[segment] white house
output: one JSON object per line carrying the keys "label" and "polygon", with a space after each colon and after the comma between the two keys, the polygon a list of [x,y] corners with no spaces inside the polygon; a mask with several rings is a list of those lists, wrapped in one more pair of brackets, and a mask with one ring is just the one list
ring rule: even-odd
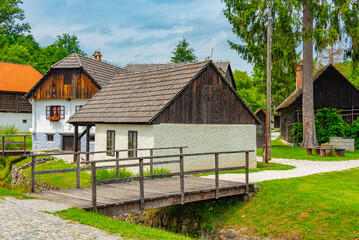
{"label": "white house", "polygon": [[[120,74],[127,71],[119,67],[101,61],[101,55],[97,50],[94,54],[95,59],[76,54],[72,54],[53,65],[49,70],[32,88],[24,97],[29,100],[32,105],[32,126],[31,131],[33,136],[32,141],[34,150],[74,150],[74,128],[71,124],[67,123],[70,117],[92,98],[100,89],[107,85],[116,74]],[[88,150],[94,150],[94,128],[89,135],[91,142]],[[86,150],[86,136],[82,139],[80,149]]]}
{"label": "white house", "polygon": [[12,63],[0,62],[0,125],[3,126],[15,125],[21,132],[28,132],[31,126],[32,122],[31,114],[32,110],[30,103],[26,100],[22,99],[24,95],[43,75],[29,65],[17,64]]}
{"label": "white house", "polygon": [[[234,88],[227,80],[219,68],[211,61],[200,62],[174,65],[142,72],[130,73],[117,76],[104,88],[77,112],[72,116],[68,122],[76,126],[95,125],[96,129],[95,151],[120,149],[169,147],[176,146],[188,146],[184,153],[241,150],[254,150],[250,155],[250,167],[256,167],[256,124],[261,123],[258,119],[243,101]],[[185,159],[185,169],[203,169],[215,164],[213,159],[208,162],[208,156],[202,157],[189,158]],[[220,157],[220,167],[237,166],[244,163],[244,153],[235,155],[224,155]],[[120,157],[143,156],[149,156],[148,152],[120,153]],[[112,153],[106,155],[95,155],[96,159],[112,158]],[[174,171],[178,171],[178,165],[168,165],[164,167]]]}

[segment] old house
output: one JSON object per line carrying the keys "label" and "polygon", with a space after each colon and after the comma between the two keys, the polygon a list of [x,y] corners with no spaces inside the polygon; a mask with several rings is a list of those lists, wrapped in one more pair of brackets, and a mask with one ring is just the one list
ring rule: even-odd
{"label": "old house", "polygon": [[[72,54],[53,65],[48,71],[31,89],[24,97],[32,103],[33,121],[31,131],[33,135],[33,149],[46,150],[73,150],[74,144],[73,126],[67,123],[70,117],[92,98],[98,91],[109,83],[115,75],[126,72],[124,69],[105,62],[101,61],[101,54],[97,50],[94,54],[94,59],[76,54]],[[86,136],[82,139],[81,149],[86,150],[86,148],[90,148],[89,150],[94,148],[94,130],[92,129],[92,134],[88,133],[87,137],[91,138],[91,144],[85,148]]]}
{"label": "old house", "polygon": [[[256,125],[260,122],[238,94],[234,88],[223,75],[218,67],[211,61],[199,62],[175,65],[142,72],[124,74],[116,77],[74,115],[67,121],[76,126],[94,125],[96,130],[95,147],[96,151],[117,149],[150,148],[177,146],[189,146],[184,152],[205,152],[235,150],[255,150],[250,155],[250,167],[256,167]],[[199,156],[195,158],[186,160],[186,166],[195,169],[208,167],[209,163]],[[227,155],[220,159],[224,166],[238,165],[239,161],[244,161],[244,155],[239,156]],[[143,154],[148,156],[148,152],[122,152],[119,157],[129,157]],[[105,154],[97,157],[106,158]],[[172,171],[175,166],[168,166]]]}
{"label": "old house", "polygon": [[29,65],[16,64],[12,63],[0,62],[0,125],[4,126],[7,125],[14,125],[22,132],[28,132],[31,126],[32,122],[31,114],[32,110],[31,105],[27,100],[21,99],[24,95],[43,75]]}
{"label": "old house", "polygon": [[[351,122],[357,119],[359,115],[359,90],[333,65],[329,64],[315,73],[313,77],[314,105],[315,110],[322,108],[332,108],[343,109],[342,114],[343,119],[348,122]],[[302,64],[298,64],[297,67],[296,86],[296,90],[278,106],[277,110],[280,114],[280,122],[281,138],[286,141],[292,142],[290,136],[293,123],[302,122]]]}

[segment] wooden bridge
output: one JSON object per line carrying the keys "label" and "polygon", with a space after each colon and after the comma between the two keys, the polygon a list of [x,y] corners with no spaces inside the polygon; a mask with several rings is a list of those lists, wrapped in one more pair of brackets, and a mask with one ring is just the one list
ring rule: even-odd
{"label": "wooden bridge", "polygon": [[[238,151],[215,152],[184,154],[183,147],[174,147],[170,148],[133,149],[123,150],[117,150],[97,152],[86,152],[68,153],[76,155],[76,169],[64,169],[44,171],[35,171],[35,157],[41,155],[32,155],[31,188],[31,196],[54,201],[87,210],[93,209],[109,216],[126,213],[193,202],[211,199],[217,199],[223,197],[244,195],[254,191],[254,185],[249,183],[248,167],[249,165],[249,153],[254,150]],[[44,174],[64,173],[65,172],[76,172],[77,188],[47,191],[35,193],[35,175]],[[204,156],[205,155],[210,158],[213,157],[215,168],[209,169],[190,171],[184,171],[186,157]],[[245,153],[245,165],[241,166],[224,168],[219,168],[219,159],[220,155],[229,154],[242,154]],[[219,180],[219,171],[239,170],[240,169],[246,169],[246,175],[245,182],[225,181]],[[117,152],[114,159],[97,160],[80,162],[80,154],[87,154],[104,153],[107,152]],[[154,166],[169,164],[178,163],[180,171],[175,173],[155,174],[153,172]],[[116,169],[116,178],[108,180],[96,180],[96,171],[99,169]],[[140,151],[149,150],[151,155],[143,157],[119,158],[119,152],[124,151]],[[139,171],[138,176],[125,178],[119,178],[119,168],[138,167]],[[91,171],[91,176],[92,182],[91,187],[80,187],[80,171]],[[162,150],[165,149],[179,149],[181,153],[170,155],[153,155],[153,150]],[[209,172],[215,172],[215,180],[204,178],[193,177],[194,174],[208,173]],[[150,175],[144,175],[144,167],[149,167],[150,171]],[[92,167],[81,168],[81,164],[90,164]],[[119,164],[122,162],[134,162],[129,164]],[[59,153],[50,155],[64,155]],[[107,165],[110,163],[114,165]]]}
{"label": "wooden bridge", "polygon": [[[31,135],[0,135],[0,140],[1,138],[2,142],[0,142],[0,145],[2,145],[2,147],[0,151],[0,155],[4,157],[5,156],[20,156],[25,154],[29,154],[31,153],[29,149],[28,151],[26,148],[26,137],[28,137]],[[23,149],[19,150],[6,150],[6,145],[23,145]],[[10,140],[10,141],[5,139],[13,138],[15,137],[19,137],[23,138],[23,141],[19,142],[14,141]]]}

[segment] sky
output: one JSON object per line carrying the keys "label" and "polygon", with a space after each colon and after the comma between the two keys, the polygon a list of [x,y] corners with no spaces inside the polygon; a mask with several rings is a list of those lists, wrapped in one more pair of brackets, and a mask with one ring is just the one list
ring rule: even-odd
{"label": "sky", "polygon": [[234,50],[230,49],[227,41],[240,42],[231,31],[231,27],[221,10],[226,6],[220,0],[105,0],[26,0],[22,6],[26,17],[25,21],[30,24],[32,33],[37,41],[44,46],[51,44],[56,40],[56,36],[64,33],[75,34],[80,42],[81,49],[91,56],[95,50],[100,50],[104,60],[123,66],[129,63],[164,63],[169,62],[175,47],[183,37],[189,42],[199,60],[203,60],[211,54],[213,48],[212,60],[230,60],[233,72],[236,69],[252,73],[252,65],[243,60]]}

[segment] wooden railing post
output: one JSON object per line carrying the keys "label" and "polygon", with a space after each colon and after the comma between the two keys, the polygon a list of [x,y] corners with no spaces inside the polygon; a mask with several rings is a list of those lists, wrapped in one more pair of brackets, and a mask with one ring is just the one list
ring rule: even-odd
{"label": "wooden railing post", "polygon": [[2,146],[3,152],[2,153],[4,157],[5,155],[5,136],[3,136],[2,139]]}
{"label": "wooden railing post", "polygon": [[[153,173],[153,159],[154,158],[150,158],[150,174],[152,177]],[[153,155],[153,149],[151,149],[150,152],[150,156],[152,157]]]}
{"label": "wooden railing post", "polygon": [[[119,177],[119,160],[116,160],[116,179],[120,178]],[[118,159],[118,157],[115,158]]]}
{"label": "wooden railing post", "polygon": [[144,182],[143,165],[143,159],[139,159],[139,166],[140,182],[140,211],[143,211],[144,209]]}
{"label": "wooden railing post", "polygon": [[32,156],[31,165],[31,192],[34,193],[35,191],[35,167],[36,163],[35,160],[36,162],[35,156]]}
{"label": "wooden railing post", "polygon": [[184,161],[183,152],[183,148],[180,148],[180,182],[181,198],[181,205],[185,204],[184,187],[184,163],[183,159]]}
{"label": "wooden railing post", "polygon": [[91,168],[92,184],[92,202],[93,210],[96,211],[97,211],[97,199],[96,186],[97,188],[96,183],[96,163],[91,163]]}
{"label": "wooden railing post", "polygon": [[80,154],[77,153],[76,156],[76,188],[80,188]]}
{"label": "wooden railing post", "polygon": [[249,191],[249,152],[246,152],[245,155],[245,162],[246,170],[245,168],[246,172],[245,176],[246,192],[248,195]]}
{"label": "wooden railing post", "polygon": [[26,154],[26,136],[24,136],[24,154]]}
{"label": "wooden railing post", "polygon": [[215,181],[216,195],[216,199],[220,198],[219,197],[219,157],[218,153],[216,154],[215,155]]}

